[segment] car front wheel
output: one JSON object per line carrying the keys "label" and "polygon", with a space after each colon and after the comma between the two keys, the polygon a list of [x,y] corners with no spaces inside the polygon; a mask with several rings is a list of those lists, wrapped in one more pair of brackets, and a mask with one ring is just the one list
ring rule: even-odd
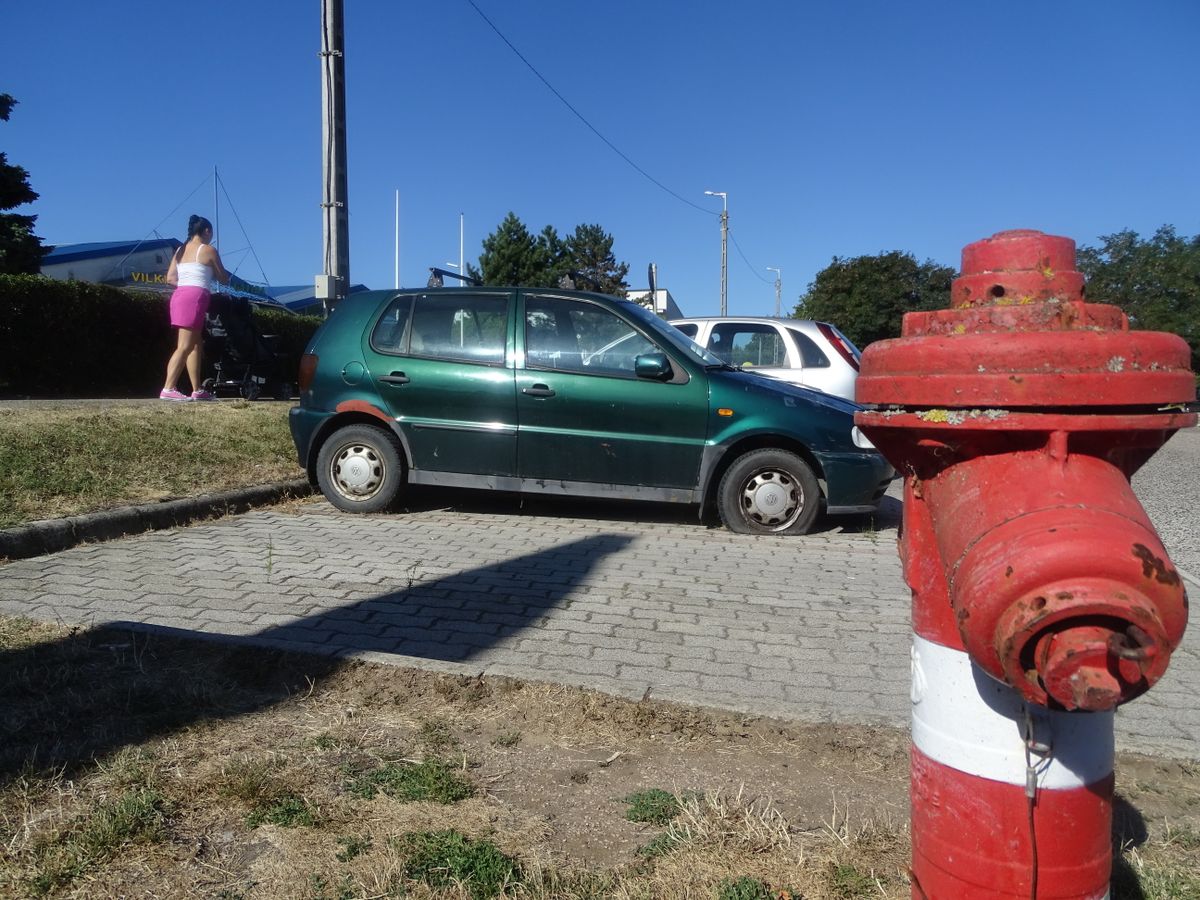
{"label": "car front wheel", "polygon": [[820,490],[816,477],[808,464],[794,453],[777,449],[762,449],[745,453],[734,461],[721,480],[718,491],[718,509],[723,523],[733,532],[745,534],[804,534],[811,530],[820,509]]}
{"label": "car front wheel", "polygon": [[379,428],[367,425],[352,425],[337,430],[323,445],[318,456],[317,479],[322,493],[334,506],[343,511],[369,513],[384,511],[392,505],[401,490],[404,480],[404,466],[395,437]]}

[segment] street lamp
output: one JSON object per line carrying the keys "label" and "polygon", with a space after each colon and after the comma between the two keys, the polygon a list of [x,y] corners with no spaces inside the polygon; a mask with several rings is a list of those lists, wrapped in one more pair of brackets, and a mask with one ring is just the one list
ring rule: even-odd
{"label": "street lamp", "polygon": [[776,273],[776,279],[774,284],[776,297],[775,310],[775,317],[778,318],[781,316],[781,267],[765,267],[768,271],[772,271]]}
{"label": "street lamp", "polygon": [[727,316],[727,247],[728,225],[727,192],[706,191],[705,194],[709,196],[719,196],[723,202],[723,210],[721,214],[722,252],[721,273],[720,316]]}

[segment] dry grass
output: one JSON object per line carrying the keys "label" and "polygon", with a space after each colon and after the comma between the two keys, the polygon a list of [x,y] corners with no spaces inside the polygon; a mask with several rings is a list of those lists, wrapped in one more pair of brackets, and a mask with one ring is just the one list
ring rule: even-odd
{"label": "dry grass", "polygon": [[[908,833],[868,789],[847,797],[892,757],[860,729],[803,728],[505,680],[458,677],[127,633],[71,630],[0,618],[0,865],[0,896],[200,896],[262,900],[334,900],[375,897],[561,900],[804,897],[808,900],[907,897]],[[1148,822],[1149,834],[1126,848],[1113,897],[1176,898],[1195,896],[1194,856],[1200,845],[1200,774],[1177,765],[1172,799],[1183,818]],[[670,822],[657,826],[627,821],[624,799],[678,776]],[[785,780],[719,789],[713,785],[742,761],[782,758],[794,763]],[[803,775],[837,770],[842,788],[820,796],[810,786],[781,804],[776,792]],[[563,851],[572,827],[598,849],[591,855]],[[443,795],[434,790],[451,774],[474,790]],[[423,767],[433,774],[414,792],[401,777]],[[904,780],[902,755],[889,777]]]}
{"label": "dry grass", "polygon": [[225,401],[219,403],[133,404],[0,409],[0,528],[35,520],[73,515],[128,504],[141,503],[301,477],[287,425],[287,404]]}

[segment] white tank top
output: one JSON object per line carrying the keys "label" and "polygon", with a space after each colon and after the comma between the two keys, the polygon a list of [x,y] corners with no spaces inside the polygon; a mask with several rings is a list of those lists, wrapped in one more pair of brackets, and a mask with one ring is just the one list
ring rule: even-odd
{"label": "white tank top", "polygon": [[177,285],[181,287],[187,286],[198,287],[210,290],[213,277],[213,267],[196,261],[191,262],[177,262]]}

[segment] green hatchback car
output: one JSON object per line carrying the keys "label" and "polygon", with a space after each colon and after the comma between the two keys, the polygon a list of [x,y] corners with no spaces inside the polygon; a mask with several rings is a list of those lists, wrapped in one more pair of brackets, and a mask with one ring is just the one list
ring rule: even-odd
{"label": "green hatchback car", "polygon": [[715,508],[726,526],[739,533],[800,534],[809,531],[820,513],[863,513],[876,509],[895,471],[853,425],[854,403],[731,367],[638,304],[600,294],[551,289],[466,287],[362,292],[345,298],[314,335],[301,362],[299,405],[290,412],[290,426],[302,466],[332,504],[346,511],[377,512],[389,508],[408,484],[697,504],[703,516]]}

